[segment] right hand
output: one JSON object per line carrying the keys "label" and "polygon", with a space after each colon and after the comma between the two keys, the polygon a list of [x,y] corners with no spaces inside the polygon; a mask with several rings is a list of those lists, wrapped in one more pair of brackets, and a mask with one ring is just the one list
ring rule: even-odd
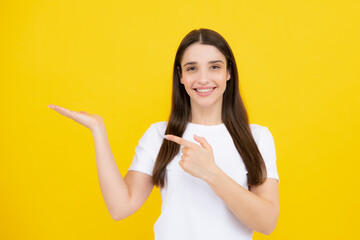
{"label": "right hand", "polygon": [[94,114],[90,114],[84,111],[76,112],[77,111],[72,111],[62,107],[55,105],[50,104],[48,107],[65,116],[79,123],[88,128],[92,131],[96,128],[104,124],[102,117],[98,115]]}

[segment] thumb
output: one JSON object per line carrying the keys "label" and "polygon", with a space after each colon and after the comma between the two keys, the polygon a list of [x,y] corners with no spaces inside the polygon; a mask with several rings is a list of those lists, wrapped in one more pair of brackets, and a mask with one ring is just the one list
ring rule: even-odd
{"label": "thumb", "polygon": [[194,139],[201,144],[201,146],[208,150],[212,150],[212,147],[211,146],[204,137],[200,137],[194,134]]}

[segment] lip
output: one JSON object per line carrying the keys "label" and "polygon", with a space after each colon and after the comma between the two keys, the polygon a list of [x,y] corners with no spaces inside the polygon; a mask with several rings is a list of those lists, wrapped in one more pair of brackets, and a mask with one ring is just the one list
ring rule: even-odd
{"label": "lip", "polygon": [[210,86],[206,87],[199,87],[193,88],[194,90],[197,89],[203,89],[216,88],[213,86]]}
{"label": "lip", "polygon": [[[213,93],[216,88],[217,87],[201,87],[194,89],[194,90],[197,94],[198,95],[202,97],[208,96]],[[195,90],[197,89],[210,89],[208,88],[213,88],[211,91],[207,92],[199,92]]]}

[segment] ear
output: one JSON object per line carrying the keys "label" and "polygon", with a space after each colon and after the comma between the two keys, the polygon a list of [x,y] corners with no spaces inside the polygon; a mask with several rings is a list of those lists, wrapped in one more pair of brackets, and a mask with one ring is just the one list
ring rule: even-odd
{"label": "ear", "polygon": [[181,71],[179,67],[177,65],[178,75],[180,76],[180,80],[181,84],[183,84]]}
{"label": "ear", "polygon": [[230,80],[231,76],[231,70],[230,65],[231,67],[231,62],[229,62],[227,68],[227,81]]}

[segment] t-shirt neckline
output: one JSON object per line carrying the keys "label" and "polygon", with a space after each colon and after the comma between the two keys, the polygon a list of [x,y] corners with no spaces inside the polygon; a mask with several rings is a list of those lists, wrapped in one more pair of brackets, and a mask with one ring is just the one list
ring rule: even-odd
{"label": "t-shirt neckline", "polygon": [[220,128],[225,126],[225,124],[223,123],[215,125],[207,125],[199,124],[188,122],[188,126],[191,126],[199,128]]}

